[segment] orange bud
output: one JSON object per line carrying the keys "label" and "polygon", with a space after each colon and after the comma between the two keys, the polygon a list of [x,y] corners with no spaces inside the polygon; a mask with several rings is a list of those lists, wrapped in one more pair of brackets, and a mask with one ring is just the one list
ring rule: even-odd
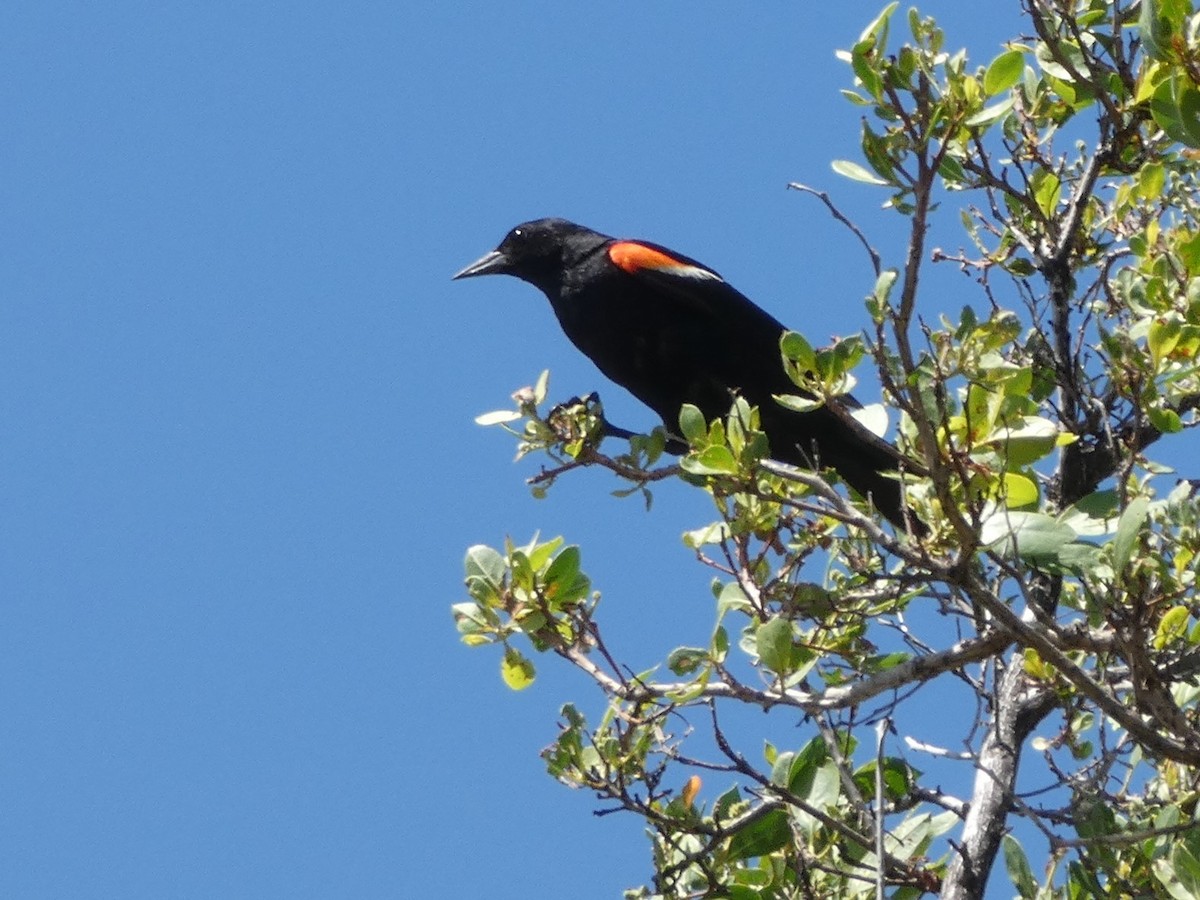
{"label": "orange bud", "polygon": [[686,806],[691,807],[702,785],[702,779],[697,775],[692,775],[688,780],[684,786],[681,793],[681,799]]}

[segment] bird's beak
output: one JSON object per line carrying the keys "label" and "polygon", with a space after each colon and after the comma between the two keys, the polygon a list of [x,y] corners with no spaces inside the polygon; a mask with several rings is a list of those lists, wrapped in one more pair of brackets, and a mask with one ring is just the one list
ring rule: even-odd
{"label": "bird's beak", "polygon": [[491,274],[502,274],[508,271],[509,260],[500,250],[493,250],[478,260],[474,262],[452,276],[452,280]]}

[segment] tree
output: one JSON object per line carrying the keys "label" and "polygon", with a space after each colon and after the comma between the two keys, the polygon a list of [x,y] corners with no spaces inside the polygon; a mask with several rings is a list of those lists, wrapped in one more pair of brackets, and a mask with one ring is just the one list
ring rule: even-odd
{"label": "tree", "polygon": [[[657,669],[633,674],[608,650],[579,549],[556,540],[466,553],[468,600],[453,609],[465,643],[503,647],[503,675],[517,689],[534,677],[528,650],[564,660],[588,674],[607,695],[608,709],[595,724],[569,705],[546,761],[551,775],[645,819],[653,842],[654,880],[629,897],[981,897],[999,853],[1021,897],[1200,896],[1200,725],[1200,611],[1196,583],[1200,528],[1193,485],[1153,460],[1152,450],[1185,437],[1200,405],[1200,16],[1183,0],[1021,0],[1030,29],[982,68],[947,50],[937,23],[889,5],[844,55],[855,80],[846,97],[864,113],[861,162],[835,161],[835,171],[889,192],[888,207],[908,222],[907,253],[891,268],[824,194],[817,194],[866,247],[874,286],[866,302],[875,330],[819,351],[794,334],[782,342],[783,360],[801,388],[826,398],[848,390],[854,367],[874,363],[888,404],[900,412],[899,444],[918,464],[906,478],[910,503],[931,534],[893,533],[823,476],[766,460],[756,411],[737,400],[724,421],[705,422],[695,409],[681,409],[678,432],[690,449],[677,465],[663,459],[664,433],[635,437],[620,456],[602,453],[603,413],[594,397],[543,410],[546,382],[517,394],[517,410],[482,419],[510,424],[524,453],[547,454],[554,465],[532,480],[538,492],[580,466],[608,467],[638,493],[660,479],[678,479],[712,496],[720,517],[685,538],[715,577],[713,634],[707,646],[678,648]],[[741,748],[721,723],[737,704],[805,720],[810,739],[796,747]],[[921,735],[892,733],[929,687],[959,691],[960,748],[937,748]],[[919,314],[923,270],[932,263],[958,268],[977,292],[976,302],[935,322]],[[974,768],[974,788],[962,798],[943,792],[915,763],[948,754]],[[949,254],[926,247],[929,229],[958,205],[968,249]],[[1042,842],[1045,870],[1036,874],[1013,829]],[[701,777],[738,785],[707,797]],[[1017,791],[1021,771],[1041,788],[1030,795]]]}

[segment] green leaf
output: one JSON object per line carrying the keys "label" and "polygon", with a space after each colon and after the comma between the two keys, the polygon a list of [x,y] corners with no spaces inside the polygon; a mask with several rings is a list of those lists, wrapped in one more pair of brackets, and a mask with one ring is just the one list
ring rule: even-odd
{"label": "green leaf", "polygon": [[951,810],[932,816],[930,823],[930,832],[932,837],[937,837],[948,832],[959,825],[961,821],[959,814]]}
{"label": "green leaf", "polygon": [[1173,316],[1165,319],[1156,319],[1150,323],[1147,337],[1147,341],[1156,369],[1160,369],[1164,361],[1177,346],[1183,333],[1183,323],[1177,318]]}
{"label": "green leaf", "polygon": [[1090,869],[1091,863],[1086,866],[1078,862],[1073,861],[1068,863],[1067,897],[1078,900],[1078,898],[1101,897],[1106,893],[1107,887],[1101,884],[1095,873]]}
{"label": "green leaf", "polygon": [[1175,844],[1171,856],[1177,878],[1191,891],[1193,896],[1200,896],[1200,862],[1186,843],[1181,842]]}
{"label": "green leaf", "polygon": [[723,823],[733,817],[735,810],[742,802],[741,796],[738,788],[734,786],[717,798],[713,805],[713,818],[715,822]]}
{"label": "green leaf", "polygon": [[[883,761],[883,782],[886,798],[895,801],[903,800],[908,798],[921,773],[897,757],[885,757]],[[876,774],[879,768],[877,761],[872,760],[854,771],[854,781],[864,793],[874,795]]]}
{"label": "green leaf", "polygon": [[1005,52],[994,59],[985,72],[983,84],[987,94],[994,95],[1011,88],[1019,82],[1024,72],[1024,55],[1022,51],[1013,49]]}
{"label": "green leaf", "polygon": [[1184,638],[1187,632],[1187,625],[1190,615],[1190,610],[1185,606],[1175,606],[1164,614],[1158,625],[1153,642],[1155,649],[1160,650]]}
{"label": "green leaf", "polygon": [[966,119],[964,124],[971,128],[982,128],[994,123],[1008,114],[1015,104],[1015,98],[1011,96],[988,106]]}
{"label": "green leaf", "polygon": [[871,672],[879,672],[884,671],[906,662],[912,658],[912,654],[900,650],[880,656],[872,656],[864,660],[864,669]]}
{"label": "green leaf", "polygon": [[1171,61],[1170,46],[1171,27],[1168,21],[1160,16],[1158,0],[1141,0],[1138,21],[1138,27],[1143,46],[1150,57],[1165,61]]}
{"label": "green leaf", "polygon": [[564,540],[560,535],[540,544],[536,541],[536,537],[524,550],[529,566],[535,570],[540,570],[546,567],[554,554],[563,545]]}
{"label": "green leaf", "polygon": [[829,759],[829,751],[823,740],[818,737],[811,740],[797,752],[780,754],[772,770],[771,779],[772,783],[786,788],[799,796],[808,796],[818,769]]}
{"label": "green leaf", "polygon": [[1175,75],[1165,80],[1154,90],[1149,103],[1151,115],[1155,122],[1173,140],[1186,145],[1192,145],[1192,133],[1195,129],[1183,121],[1182,98],[1183,87],[1180,79]]}
{"label": "green leaf", "polygon": [[1151,424],[1160,432],[1164,434],[1172,434],[1180,432],[1183,427],[1182,421],[1178,413],[1171,409],[1157,406],[1152,406],[1145,410]]}
{"label": "green leaf", "polygon": [[503,557],[494,549],[485,545],[474,545],[468,548],[464,561],[464,567],[468,577],[477,576],[485,578],[491,583],[497,585],[501,584],[506,568]]}
{"label": "green leaf", "polygon": [[668,655],[666,662],[669,669],[676,675],[689,675],[701,668],[708,661],[708,654],[705,649],[693,647],[678,647]]}
{"label": "green leaf", "polygon": [[1032,678],[1042,681],[1049,681],[1056,675],[1053,667],[1046,664],[1037,651],[1031,648],[1025,648],[1022,659],[1024,671]]}
{"label": "green leaf", "polygon": [[1159,162],[1151,162],[1144,165],[1137,176],[1137,194],[1143,199],[1154,201],[1158,200],[1162,195],[1165,183],[1165,167]]}
{"label": "green leaf", "polygon": [[577,602],[585,598],[590,590],[590,579],[580,571],[580,549],[573,545],[565,548],[555,557],[543,576],[546,597],[560,608]]}
{"label": "green leaf", "polygon": [[501,663],[501,674],[506,686],[515,691],[524,690],[532,684],[535,678],[535,670],[533,664],[518,651],[514,648],[507,647]]}
{"label": "green leaf", "polygon": [[888,833],[885,842],[885,847],[889,853],[902,859],[910,859],[922,853],[932,839],[932,817],[928,814],[918,814],[902,821]]}
{"label": "green leaf", "polygon": [[1057,208],[1061,197],[1061,181],[1054,172],[1042,169],[1036,172],[1031,180],[1033,185],[1034,197],[1040,210],[1048,217],[1052,216]]}
{"label": "green leaf", "polygon": [[1150,501],[1145,497],[1139,497],[1131,501],[1122,513],[1118,522],[1117,532],[1113,542],[1113,567],[1118,572],[1124,569],[1130,560],[1136,539],[1148,517]]}
{"label": "green leaf", "polygon": [[1200,147],[1200,91],[1189,81],[1180,78],[1175,97],[1181,126],[1187,138],[1186,142],[1189,147],[1195,148]]}
{"label": "green leaf", "polygon": [[1093,544],[1078,541],[1068,543],[1059,548],[1054,561],[1060,569],[1078,575],[1086,573],[1094,574],[1101,562],[1101,548]]}
{"label": "green leaf", "polygon": [[965,413],[969,424],[972,443],[988,439],[994,429],[998,415],[1004,399],[1003,392],[992,386],[973,382],[968,387]]}
{"label": "green leaf", "polygon": [[892,290],[898,278],[898,273],[896,269],[886,269],[880,273],[876,281],[871,295],[867,301],[868,312],[877,324],[883,322]]}
{"label": "green leaf", "polygon": [[1029,561],[1054,561],[1060,549],[1074,541],[1077,536],[1073,528],[1043,513],[1000,510],[985,520],[981,529],[981,540],[1002,556],[1016,556]]}
{"label": "green leaf", "polygon": [[548,390],[548,384],[550,373],[548,369],[541,372],[533,388],[534,405],[539,405],[545,400]]}
{"label": "green leaf", "polygon": [[727,523],[723,522],[715,522],[697,529],[691,530],[683,533],[682,539],[685,546],[694,550],[702,546],[710,544],[716,544],[727,538],[729,534],[729,529]]}
{"label": "green leaf", "polygon": [[947,154],[939,165],[938,172],[948,188],[960,187],[967,180],[967,175],[960,162],[953,156]]}
{"label": "green leaf", "polygon": [[799,333],[791,331],[785,331],[780,339],[780,352],[784,359],[795,364],[798,369],[810,373],[816,370],[817,362],[816,352],[809,342]]}
{"label": "green leaf", "polygon": [[730,840],[727,853],[732,860],[755,858],[767,855],[788,845],[794,839],[786,811],[779,809],[774,809],[739,830]]}
{"label": "green leaf", "polygon": [[492,635],[496,623],[490,620],[495,619],[495,615],[485,607],[473,602],[468,602],[453,605],[451,609],[457,630],[463,643],[469,646],[480,646],[494,642]]}
{"label": "green leaf", "polygon": [[[1068,512],[1077,512],[1088,518],[1101,522],[1111,521],[1118,518],[1118,496],[1115,491],[1107,489],[1094,492],[1082,498],[1069,508]],[[1104,529],[1093,532],[1098,534],[1105,533]]]}
{"label": "green leaf", "polygon": [[1050,420],[1034,416],[1025,416],[1018,420],[1019,424],[1000,431],[992,441],[1011,467],[1025,467],[1049,454],[1056,446],[1060,432],[1057,426]]}
{"label": "green leaf", "polygon": [[484,426],[490,426],[498,424],[505,424],[519,419],[522,417],[520,412],[513,410],[497,410],[476,416],[474,420],[477,425]]}
{"label": "green leaf", "polygon": [[1032,898],[1036,896],[1037,888],[1028,859],[1019,842],[1010,834],[1005,834],[1002,840],[1002,844],[1006,868],[1009,876],[1022,898]]}
{"label": "green leaf", "polygon": [[684,404],[680,410],[679,419],[680,430],[683,438],[690,443],[697,443],[707,436],[707,421],[699,408],[691,404]]}
{"label": "green leaf", "polygon": [[680,465],[683,470],[692,474],[703,475],[711,475],[734,474],[738,471],[737,461],[728,447],[715,445],[705,448],[697,454],[691,454],[684,458]]}
{"label": "green leaf", "polygon": [[832,761],[828,761],[817,769],[814,775],[812,783],[803,798],[816,809],[823,811],[827,810],[835,804],[841,795],[841,781],[836,764]]}
{"label": "green leaf", "polygon": [[1057,43],[1053,51],[1043,42],[1038,43],[1035,50],[1035,57],[1038,65],[1046,75],[1058,82],[1052,85],[1067,103],[1072,103],[1075,99],[1075,90],[1077,86],[1073,81],[1073,76],[1068,68],[1056,59],[1056,54],[1065,57],[1066,62],[1073,67],[1075,71],[1084,73],[1088,71],[1083,54],[1078,45],[1066,40]]}
{"label": "green leaf", "polygon": [[467,550],[464,562],[468,592],[473,599],[488,606],[498,603],[503,586],[507,569],[504,558],[495,550],[485,545],[474,545]]}
{"label": "green leaf", "polygon": [[718,626],[714,631],[710,644],[710,652],[713,659],[718,663],[723,662],[728,653],[729,645],[729,640],[728,633],[724,626]]}
{"label": "green leaf", "polygon": [[1169,859],[1156,859],[1153,864],[1154,874],[1173,900],[1193,900],[1200,895],[1200,860],[1180,841],[1173,845]]}
{"label": "green leaf", "polygon": [[822,400],[800,395],[786,394],[788,395],[773,395],[773,399],[783,407],[790,410],[803,413],[812,411],[824,405]]}
{"label": "green leaf", "polygon": [[888,407],[880,402],[864,406],[858,409],[850,410],[851,417],[868,431],[881,438],[886,434],[889,424]]}
{"label": "green leaf", "polygon": [[580,571],[581,554],[578,546],[572,545],[563,549],[550,564],[544,575],[544,581],[548,584],[559,582],[573,583]]}
{"label": "green leaf", "polygon": [[880,44],[885,44],[890,19],[899,5],[899,0],[895,0],[885,7],[874,20],[866,26],[859,36],[859,42],[870,41]]}
{"label": "green leaf", "polygon": [[[740,585],[732,581],[724,584],[720,587],[717,598],[718,614],[722,616],[731,611],[737,611],[751,613],[753,609]],[[719,524],[724,526],[723,522]]]}
{"label": "green leaf", "polygon": [[882,101],[882,92],[883,80],[878,67],[880,57],[872,40],[861,40],[851,50],[851,63],[852,69],[866,92],[877,101]]}
{"label": "green leaf", "polygon": [[758,655],[766,667],[777,674],[785,675],[791,667],[793,643],[793,632],[791,622],[781,617],[775,617],[757,627],[756,633],[756,643]]}
{"label": "green leaf", "polygon": [[511,568],[513,587],[531,591],[534,585],[535,575],[534,568],[527,553],[523,550],[512,550],[508,561]]}
{"label": "green leaf", "polygon": [[877,134],[870,128],[865,117],[862,124],[862,138],[861,143],[865,159],[878,176],[891,185],[897,185],[895,169],[888,142],[883,136]]}
{"label": "green leaf", "polygon": [[847,160],[834,160],[831,164],[833,171],[849,179],[873,185],[886,186],[890,183],[879,177],[864,167],[854,162]]}
{"label": "green leaf", "polygon": [[1176,248],[1181,260],[1186,268],[1188,275],[1194,276],[1200,272],[1200,231],[1176,243]]}

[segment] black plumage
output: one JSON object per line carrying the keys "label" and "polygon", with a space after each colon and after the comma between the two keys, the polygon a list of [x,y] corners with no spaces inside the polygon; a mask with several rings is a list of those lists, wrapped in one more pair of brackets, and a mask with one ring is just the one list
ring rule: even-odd
{"label": "black plumage", "polygon": [[784,373],[779,344],[785,327],[703,264],[653,243],[614,239],[563,219],[534,220],[515,227],[493,251],[455,275],[456,279],[488,274],[509,274],[525,280],[545,293],[566,335],[604,374],[653,409],[671,432],[676,430],[681,405],[694,404],[710,419],[726,415],[736,393],[758,408],[773,458],[807,468],[830,467],[896,525],[904,525],[902,489],[895,475],[903,460],[896,448],[867,431],[850,417],[846,407],[858,404],[851,398],[840,398],[803,414],[778,405],[772,395],[805,393]]}

